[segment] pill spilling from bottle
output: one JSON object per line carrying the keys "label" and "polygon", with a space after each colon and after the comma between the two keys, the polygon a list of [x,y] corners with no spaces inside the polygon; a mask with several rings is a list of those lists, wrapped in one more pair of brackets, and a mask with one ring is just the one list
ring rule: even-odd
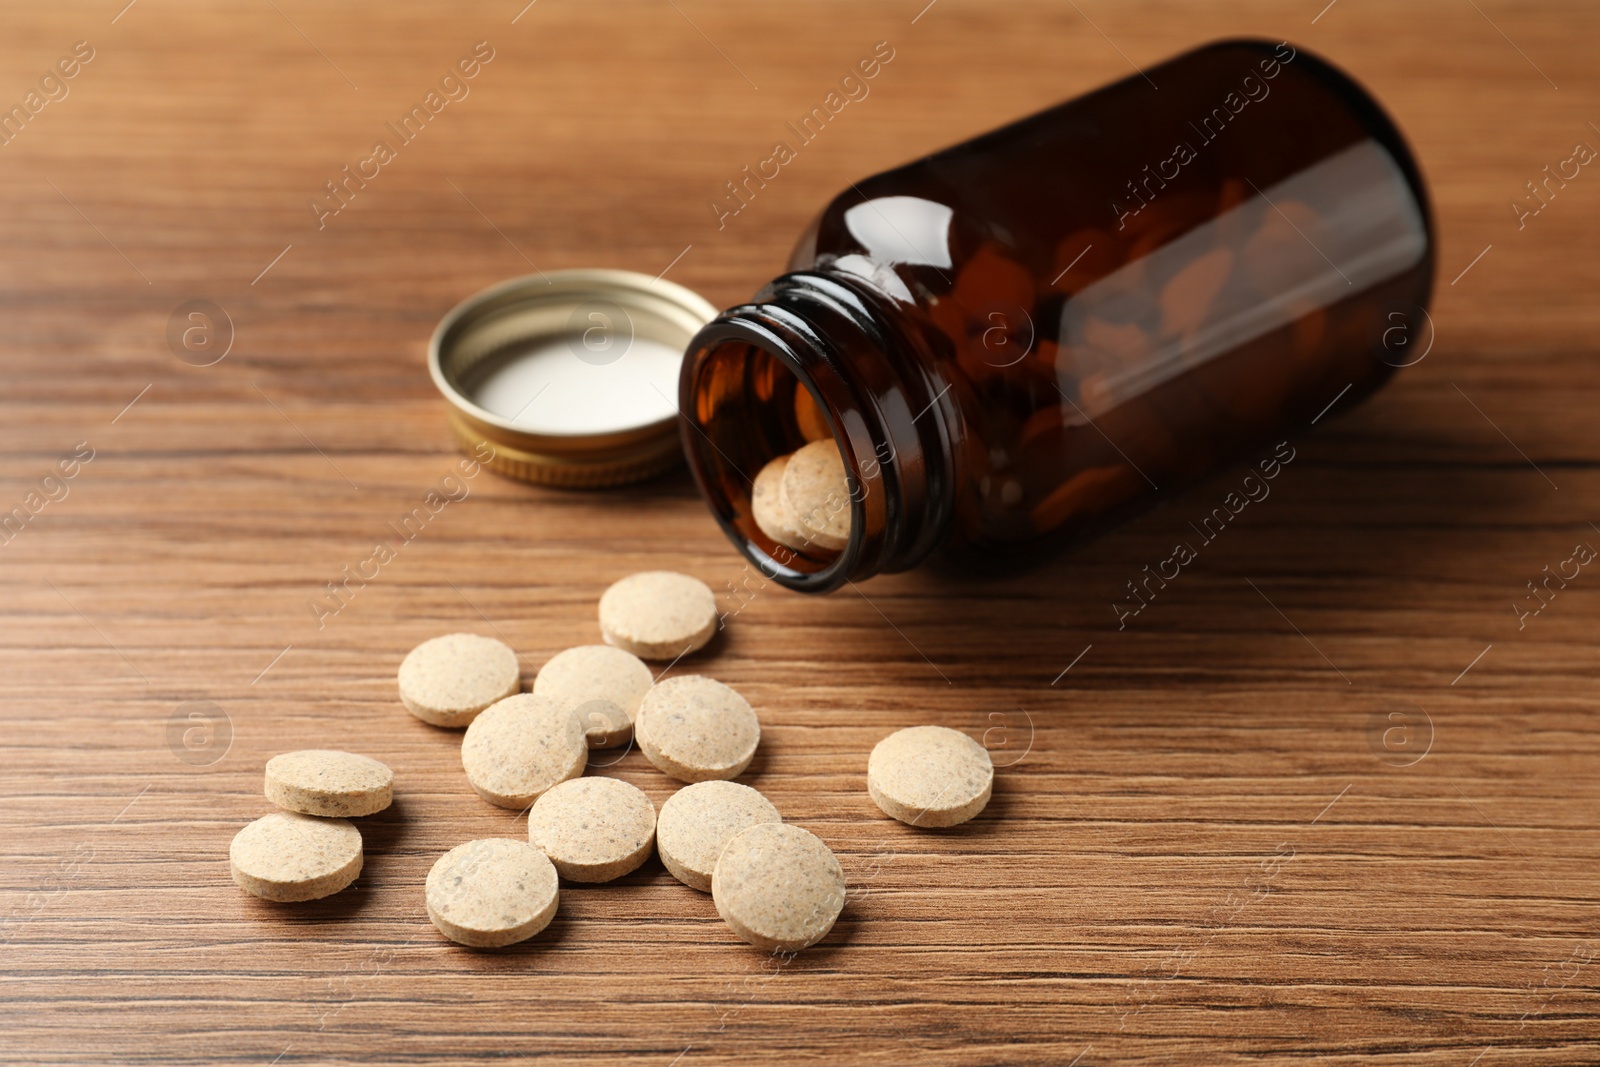
{"label": "pill spilling from bottle", "polygon": [[784,547],[814,555],[838,553],[848,545],[851,527],[851,497],[843,457],[832,438],[811,442],[792,453],[776,457],[764,466],[754,481],[751,502],[753,517],[762,531]]}

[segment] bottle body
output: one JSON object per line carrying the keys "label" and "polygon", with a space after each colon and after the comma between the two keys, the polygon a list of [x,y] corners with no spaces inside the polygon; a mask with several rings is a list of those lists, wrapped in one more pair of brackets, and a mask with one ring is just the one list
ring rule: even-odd
{"label": "bottle body", "polygon": [[[737,545],[788,585],[809,590],[912,565],[940,544],[975,556],[1014,557],[1105,526],[1277,435],[1367,395],[1416,352],[1434,271],[1431,226],[1421,177],[1398,132],[1361,88],[1325,63],[1286,44],[1239,41],[1212,45],[1004,128],[853,185],[824,209],[796,247],[788,275],[707,326],[690,346],[682,386],[686,452],[709,501]],[[776,547],[750,522],[738,481],[817,431],[804,416],[814,402],[846,459],[854,543],[835,556]]]}

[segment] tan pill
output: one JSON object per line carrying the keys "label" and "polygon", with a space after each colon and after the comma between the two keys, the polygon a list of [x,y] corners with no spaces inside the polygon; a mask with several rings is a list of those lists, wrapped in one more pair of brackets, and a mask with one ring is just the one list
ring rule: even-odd
{"label": "tan pill", "polygon": [[809,539],[793,521],[781,497],[781,479],[790,459],[786,455],[777,457],[765,465],[757,475],[752,485],[751,504],[753,518],[760,530],[779,544],[795,550],[803,550],[809,546]]}
{"label": "tan pill", "polygon": [[575,882],[596,883],[610,881],[634,871],[649,857],[655,840],[656,814],[653,804],[641,790],[618,779],[598,776],[573,779],[553,787],[535,802],[529,814],[529,840],[548,856],[561,876]]}
{"label": "tan pill", "polygon": [[538,673],[532,687],[533,694],[547,699],[574,714],[585,731],[588,746],[592,749],[608,748],[628,742],[632,735],[632,723],[640,701],[653,682],[651,670],[632,653],[606,645],[590,645],[568,649],[551,658]]}
{"label": "tan pill", "polygon": [[759,742],[760,730],[756,714],[747,701],[730,687],[704,676],[686,675],[659,682],[645,695],[635,720],[635,739],[648,760],[663,773],[687,783],[734,778],[748,766]]}
{"label": "tan pill", "polygon": [[481,713],[468,728],[462,742],[462,763],[472,788],[487,801],[502,807],[524,810],[552,786],[580,775],[586,766],[588,748],[581,725],[573,714],[543,697],[532,694],[519,694],[503,699]]}
{"label": "tan pill", "polygon": [[280,808],[309,815],[346,818],[369,815],[384,810],[392,801],[393,773],[387,765],[364,756],[336,750],[304,750],[278,755],[269,760],[265,770],[265,797]]}
{"label": "tan pill", "polygon": [[425,897],[429,918],[447,938],[469,947],[500,947],[524,940],[545,929],[557,911],[559,899],[557,871],[540,850],[516,839],[477,839],[453,848],[436,861],[426,879]]}
{"label": "tan pill", "polygon": [[728,844],[714,867],[712,896],[719,914],[742,939],[767,952],[796,951],[814,944],[829,933],[845,902],[845,877],[835,855],[819,838],[802,828],[785,823],[762,823],[741,831]]}
{"label": "tan pill", "polygon": [[949,827],[965,822],[982,811],[992,795],[993,767],[988,750],[967,735],[949,728],[929,725],[900,730],[876,744],[868,760],[868,789],[875,803],[888,815],[910,825],[922,827]]}
{"label": "tan pill", "polygon": [[850,537],[852,504],[842,454],[832,437],[805,445],[790,456],[780,481],[780,499],[790,521],[820,548],[837,551],[846,548]]}
{"label": "tan pill", "polygon": [[233,879],[242,888],[258,897],[279,902],[305,901],[329,896],[352,884],[363,868],[362,836],[353,824],[341,819],[327,819],[291,812],[275,812],[250,823],[234,837],[230,846],[230,866]]}
{"label": "tan pill", "polygon": [[704,646],[715,633],[718,621],[716,602],[710,588],[696,578],[674,572],[656,571],[631,575],[609,586],[599,602],[599,623],[605,642],[647,660],[671,660]]}
{"label": "tan pill", "polygon": [[408,653],[398,671],[400,697],[407,710],[426,723],[446,727],[465,727],[486,707],[520,690],[520,671],[515,652],[501,641],[469,633],[455,633],[427,640]]}
{"label": "tan pill", "polygon": [[753,825],[782,822],[781,813],[760,793],[751,787],[730,781],[712,780],[689,785],[677,791],[663,804],[657,820],[656,835],[657,850],[667,870],[682,883],[702,892],[711,892],[713,874],[717,861],[732,837]]}

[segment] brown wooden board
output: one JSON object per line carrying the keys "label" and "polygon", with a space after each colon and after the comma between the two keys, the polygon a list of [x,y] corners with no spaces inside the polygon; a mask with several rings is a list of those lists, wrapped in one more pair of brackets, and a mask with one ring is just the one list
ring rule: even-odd
{"label": "brown wooden board", "polygon": [[[1572,1064],[1600,1059],[1600,742],[1595,725],[1600,576],[1586,567],[1531,617],[1528,585],[1599,538],[1600,174],[1587,167],[1520,227],[1510,203],[1581,142],[1600,146],[1600,9],[1578,2],[1308,0],[1191,5],[1143,0],[756,4],[698,0],[325,4],[75,0],[9,7],[0,20],[0,104],[18,103],[81,40],[94,55],[0,152],[0,512],[13,509],[74,451],[94,455],[0,551],[0,1060],[21,1063],[490,1063],[543,1055],[568,1063],[1109,1063]],[[681,473],[630,490],[584,493],[531,488],[482,473],[321,627],[311,606],[452,471],[457,458],[423,359],[433,323],[468,293],[515,274],[592,265],[663,273],[726,307],[776,275],[811,214],[846,183],[1115,79],[1202,41],[1241,33],[1291,39],[1342,64],[1378,95],[1412,140],[1436,195],[1440,261],[1433,350],[1363,408],[1307,430],[1283,476],[1123,631],[1111,604],[1242,476],[1234,469],[1032,575],[990,580],[929,567],[809,600],[753,579]],[[710,649],[683,664],[739,687],[763,718],[762,748],[746,779],[837,851],[852,888],[844,915],[824,943],[784,963],[758,955],[655,861],[615,885],[567,888],[553,926],[520,948],[475,954],[444,941],[426,919],[421,884],[435,858],[457,842],[526,829],[467,789],[455,738],[407,716],[394,691],[399,658],[423,638],[463,628],[505,637],[534,669],[562,647],[597,640],[596,599],[619,575],[676,568],[706,579],[733,617]],[[394,766],[397,805],[364,823],[368,866],[355,887],[321,903],[268,906],[229,881],[228,840],[261,813],[264,761],[296,747],[348,747]],[[884,819],[865,794],[866,753],[892,729],[928,721],[983,737],[1001,768],[989,810],[963,828],[926,833]],[[882,40],[895,51],[876,79],[721,229],[711,202]],[[319,219],[309,203],[482,40],[494,59],[337,214]],[[168,320],[187,300],[212,300],[232,321],[231,350],[206,368],[175,357]],[[633,751],[608,769],[662,802],[674,786]]]}

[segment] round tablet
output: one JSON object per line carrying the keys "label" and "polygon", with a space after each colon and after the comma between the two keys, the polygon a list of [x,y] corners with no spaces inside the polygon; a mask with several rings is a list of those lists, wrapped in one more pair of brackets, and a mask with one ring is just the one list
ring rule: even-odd
{"label": "round tablet", "polygon": [[497,702],[478,716],[468,728],[462,743],[461,760],[472,788],[485,799],[501,807],[524,810],[553,785],[581,775],[586,765],[588,748],[578,719],[555,703],[534,694],[518,694]]}
{"label": "round tablet", "polygon": [[275,812],[250,823],[233,838],[230,848],[230,866],[233,879],[242,889],[267,900],[284,902],[320,899],[342,890],[356,879],[364,865],[361,834],[352,823],[341,819],[328,819],[290,812]]}
{"label": "round tablet", "polygon": [[806,536],[821,548],[836,551],[844,549],[849,541],[852,509],[849,486],[842,455],[832,437],[805,445],[790,456],[780,481],[780,498],[790,520]]}
{"label": "round tablet", "polygon": [[635,719],[635,737],[646,758],[663,773],[687,783],[734,778],[748,766],[759,742],[760,730],[757,716],[747,701],[730,687],[705,676],[687,675],[661,681],[646,693]]}
{"label": "round tablet", "polygon": [[633,574],[610,585],[599,602],[599,623],[605,642],[647,660],[671,660],[704,646],[715,633],[718,622],[717,604],[710,588],[696,578],[672,572],[658,571]]}
{"label": "round tablet", "polygon": [[303,750],[278,755],[268,761],[265,771],[265,797],[280,808],[305,814],[329,817],[349,817],[369,815],[384,810],[392,801],[393,773],[387,765],[364,756],[336,750]]}
{"label": "round tablet", "polygon": [[545,929],[557,911],[559,895],[557,873],[548,858],[536,848],[517,840],[496,838],[471,841],[453,848],[438,859],[427,876],[425,894],[429,918],[447,938],[469,947],[500,947],[524,940]]}
{"label": "round tablet", "polygon": [[828,933],[845,905],[845,876],[834,854],[818,837],[799,827],[782,823],[763,823],[745,829],[732,838],[714,866],[712,896],[718,913],[742,939],[765,951],[794,951],[813,945]]}
{"label": "round tablet", "polygon": [[561,876],[573,881],[593,883],[610,881],[636,870],[649,856],[654,843],[656,816],[653,804],[641,790],[619,779],[598,776],[573,779],[553,787],[535,802],[529,814],[529,836],[531,843],[544,851]]}
{"label": "round tablet", "polygon": [[576,715],[585,732],[590,749],[608,748],[623,744],[631,738],[633,719],[642,698],[653,682],[651,670],[632,653],[606,645],[591,645],[568,649],[551,658],[535,677],[532,692],[553,702]]}
{"label": "round tablet", "polygon": [[486,707],[520,690],[520,671],[515,652],[501,641],[469,633],[455,633],[431,639],[415,647],[403,660],[398,673],[400,697],[407,710],[424,722],[445,727],[465,727]]}
{"label": "round tablet", "polygon": [[686,786],[676,792],[663,804],[657,820],[656,837],[657,850],[666,869],[681,882],[696,890],[710,893],[715,865],[729,841],[744,829],[757,824],[782,822],[781,813],[760,793],[751,787],[730,781],[712,780]]}
{"label": "round tablet", "polygon": [[765,465],[757,475],[752,485],[751,504],[753,518],[761,531],[778,543],[792,549],[803,550],[809,545],[809,539],[793,521],[781,497],[781,480],[790,458],[786,455],[777,457]]}
{"label": "round tablet", "polygon": [[992,795],[993,767],[988,751],[968,735],[946,727],[926,725],[902,729],[877,743],[868,760],[868,789],[875,803],[887,814],[900,821],[919,827],[949,827],[965,822],[982,811]]}

